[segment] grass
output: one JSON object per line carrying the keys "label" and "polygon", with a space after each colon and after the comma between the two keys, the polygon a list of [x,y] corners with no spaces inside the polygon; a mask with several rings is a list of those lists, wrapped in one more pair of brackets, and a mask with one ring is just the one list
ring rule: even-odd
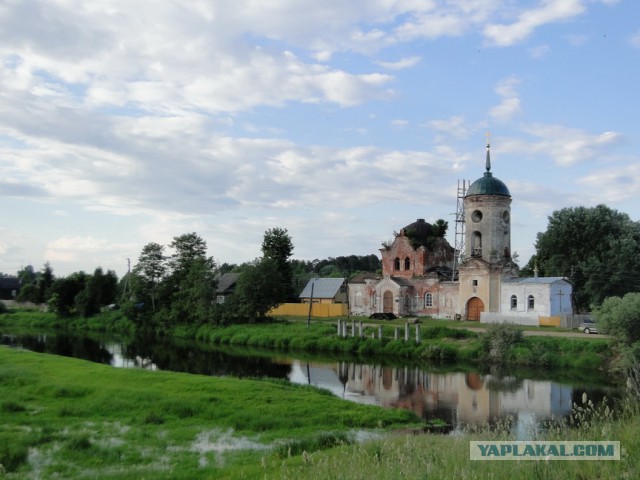
{"label": "grass", "polygon": [[620,441],[622,452],[621,461],[470,461],[469,456],[469,441],[474,440],[482,441],[497,440],[514,440],[510,424],[506,423],[496,429],[483,428],[456,437],[432,435],[398,435],[363,443],[290,457],[284,463],[273,459],[263,464],[261,470],[247,465],[245,472],[267,479],[364,479],[421,479],[446,480],[454,478],[467,479],[485,479],[562,480],[569,479],[592,480],[640,479],[640,444],[637,433],[640,428],[640,408],[637,401],[626,403],[616,418],[607,408],[596,409],[587,401],[580,405],[575,405],[572,419],[573,429],[562,423],[552,425],[543,436],[538,436],[535,440]]}
{"label": "grass", "polygon": [[0,475],[10,479],[36,478],[187,479],[209,478],[324,479],[512,479],[632,479],[640,477],[640,409],[637,403],[623,402],[618,413],[605,407],[597,409],[586,399],[574,408],[572,419],[551,425],[538,439],[559,440],[598,440],[621,441],[622,461],[536,461],[498,462],[469,461],[469,440],[513,440],[513,423],[507,422],[495,428],[479,428],[456,437],[431,434],[376,433],[364,442],[354,441],[353,429],[412,424],[416,419],[409,413],[349,403],[314,388],[292,386],[283,381],[240,380],[164,372],[116,369],[84,361],[0,347]]}
{"label": "grass", "polygon": [[355,429],[375,429],[416,423],[419,419],[410,412],[356,404],[339,399],[327,392],[311,387],[294,385],[284,381],[245,380],[132,369],[118,369],[79,360],[0,347],[0,472],[5,472],[8,478],[79,478],[88,477],[111,478],[207,478],[249,460],[258,465],[260,457],[275,455],[269,448],[289,442],[287,448],[310,450],[348,443],[348,433]]}

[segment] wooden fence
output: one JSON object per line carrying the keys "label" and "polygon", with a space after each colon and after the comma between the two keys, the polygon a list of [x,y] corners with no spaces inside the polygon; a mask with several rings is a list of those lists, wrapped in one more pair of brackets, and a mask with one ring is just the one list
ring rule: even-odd
{"label": "wooden fence", "polygon": [[[311,311],[311,317],[323,317],[346,316],[348,313],[347,308],[347,304],[324,303],[313,303]],[[305,316],[309,315],[309,303],[285,303],[271,310],[268,314],[270,316]]]}

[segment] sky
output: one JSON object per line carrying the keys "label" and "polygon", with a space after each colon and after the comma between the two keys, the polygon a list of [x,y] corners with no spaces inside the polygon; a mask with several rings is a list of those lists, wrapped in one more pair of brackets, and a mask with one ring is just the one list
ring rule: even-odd
{"label": "sky", "polygon": [[10,275],[29,264],[39,271],[48,261],[57,277],[101,267],[121,275],[136,264],[142,247],[152,241],[167,246],[174,237],[194,231],[207,242],[209,255],[219,263],[243,263],[258,258],[265,230],[286,227],[294,246],[293,259],[309,260],[340,256],[379,254],[380,244],[417,219],[449,221],[448,239],[453,245],[459,181],[479,179],[484,171],[487,135],[490,131],[492,173],[509,187],[512,197],[512,247],[523,267],[535,250],[536,233],[545,231],[549,214],[562,208],[605,204],[640,220],[640,3],[635,0],[291,0],[0,0],[0,271]]}

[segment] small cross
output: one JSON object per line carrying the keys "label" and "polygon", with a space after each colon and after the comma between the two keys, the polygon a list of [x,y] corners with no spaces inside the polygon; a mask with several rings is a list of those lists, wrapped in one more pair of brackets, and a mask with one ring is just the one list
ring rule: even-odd
{"label": "small cross", "polygon": [[488,147],[490,144],[490,139],[491,135],[490,131],[487,131],[486,133],[487,143]]}

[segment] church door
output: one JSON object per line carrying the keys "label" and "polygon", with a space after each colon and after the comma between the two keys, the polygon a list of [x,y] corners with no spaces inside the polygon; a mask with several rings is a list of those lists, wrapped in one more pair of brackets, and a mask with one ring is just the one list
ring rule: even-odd
{"label": "church door", "polygon": [[383,313],[394,313],[393,297],[393,293],[390,291],[385,291],[384,295],[383,296]]}
{"label": "church door", "polygon": [[480,315],[484,310],[484,305],[481,299],[477,297],[472,297],[467,304],[467,312],[466,319],[470,321],[480,321]]}

